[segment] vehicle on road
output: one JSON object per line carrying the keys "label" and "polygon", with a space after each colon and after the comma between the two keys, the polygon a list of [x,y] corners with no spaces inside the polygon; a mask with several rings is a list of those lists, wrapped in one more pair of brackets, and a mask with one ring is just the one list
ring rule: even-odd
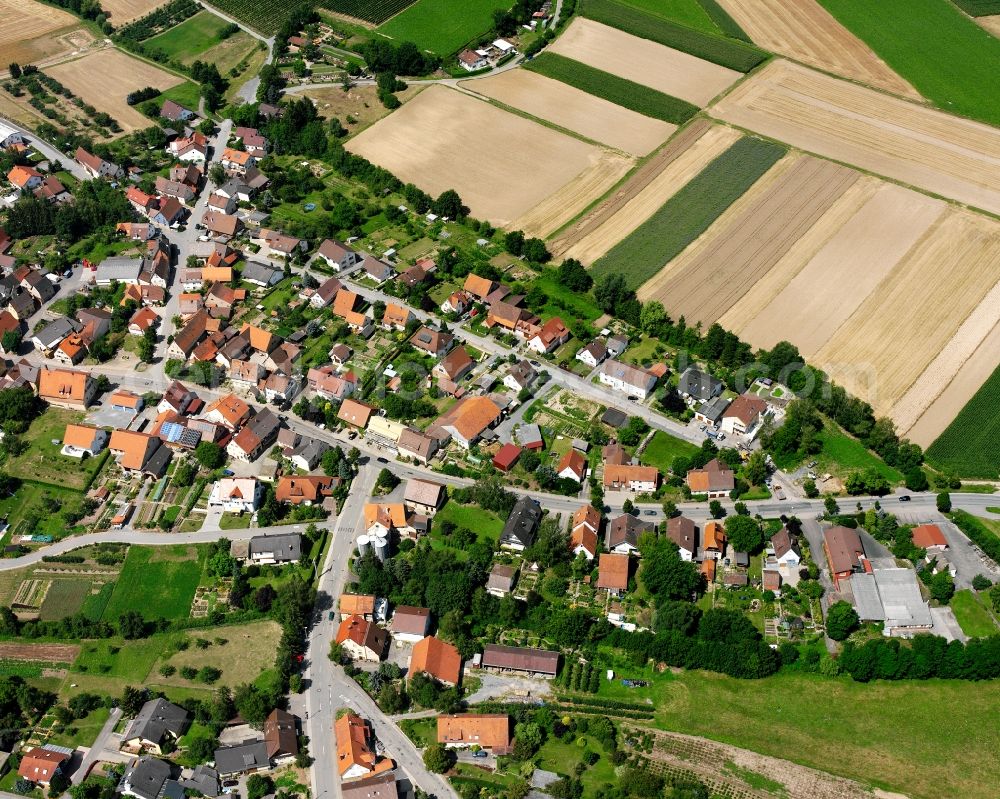
{"label": "vehicle on road", "polygon": [[657,512],[654,510],[648,510],[643,513],[648,516],[656,516]]}
{"label": "vehicle on road", "polygon": [[487,758],[489,753],[485,750],[481,750],[473,752],[473,758]]}
{"label": "vehicle on road", "polygon": [[912,498],[908,495],[900,495],[898,499],[899,502],[909,502]]}
{"label": "vehicle on road", "polygon": [[379,457],[376,459],[378,463],[384,464],[388,464],[388,460],[387,459],[382,457]]}

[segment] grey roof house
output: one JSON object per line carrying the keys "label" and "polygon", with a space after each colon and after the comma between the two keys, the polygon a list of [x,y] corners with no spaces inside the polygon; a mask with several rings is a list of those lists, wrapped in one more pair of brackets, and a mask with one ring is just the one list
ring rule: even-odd
{"label": "grey roof house", "polygon": [[248,741],[238,745],[222,748],[215,750],[215,762],[218,773],[222,777],[252,772],[269,768],[270,762],[267,751],[267,744],[263,741]]}
{"label": "grey roof house", "polygon": [[542,516],[542,511],[538,502],[527,496],[520,496],[515,504],[504,526],[501,536],[501,546],[510,549],[520,551],[530,546],[534,541]]}
{"label": "grey roof house", "polygon": [[129,724],[122,737],[122,743],[130,748],[145,749],[161,753],[160,746],[167,740],[175,741],[186,731],[189,721],[189,714],[187,710],[162,698],[158,698],[146,702],[136,716]]}
{"label": "grey roof house", "polygon": [[724,386],[718,379],[690,366],[680,376],[678,380],[678,391],[683,397],[706,402],[722,393]]}
{"label": "grey roof house", "polygon": [[249,543],[248,558],[251,562],[261,564],[281,564],[298,561],[301,556],[301,548],[302,536],[297,533],[283,533],[285,534],[254,536]]}

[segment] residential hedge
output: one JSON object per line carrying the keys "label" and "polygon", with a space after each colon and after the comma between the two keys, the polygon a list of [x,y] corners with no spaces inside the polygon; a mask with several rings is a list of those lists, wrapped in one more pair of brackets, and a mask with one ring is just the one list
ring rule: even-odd
{"label": "residential hedge", "polygon": [[751,137],[744,137],[713,161],[655,212],[651,217],[594,264],[592,273],[596,282],[606,275],[617,273],[623,274],[629,287],[635,290],[679,254],[704,231],[759,178],[785,154],[786,150],[778,144]]}
{"label": "residential hedge", "polygon": [[559,81],[643,115],[675,124],[682,124],[699,111],[698,107],[685,101],[555,53],[544,52],[525,64],[526,69]]}
{"label": "residential hedge", "polygon": [[768,58],[768,54],[746,43],[696,30],[618,3],[613,0],[580,0],[580,15],[604,24],[741,72],[748,72]]}

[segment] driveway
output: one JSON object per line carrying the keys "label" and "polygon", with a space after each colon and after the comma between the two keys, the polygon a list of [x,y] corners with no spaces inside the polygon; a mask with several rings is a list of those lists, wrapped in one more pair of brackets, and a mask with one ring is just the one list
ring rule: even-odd
{"label": "driveway", "polygon": [[466,699],[469,704],[473,704],[500,697],[533,698],[550,695],[551,691],[551,682],[547,680],[483,673],[478,675],[481,681],[480,687]]}
{"label": "driveway", "polygon": [[976,575],[981,575],[995,582],[1000,579],[1000,572],[995,564],[952,523],[947,521],[937,522],[950,547],[942,556],[956,568],[956,588],[961,589],[971,587],[971,581]]}

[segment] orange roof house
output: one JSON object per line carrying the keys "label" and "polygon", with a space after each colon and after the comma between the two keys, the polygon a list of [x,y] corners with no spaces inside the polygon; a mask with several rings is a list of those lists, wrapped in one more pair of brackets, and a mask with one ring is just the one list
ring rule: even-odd
{"label": "orange roof house", "polygon": [[119,463],[122,468],[131,471],[140,471],[144,467],[150,456],[160,443],[158,437],[145,433],[127,430],[119,429],[112,432],[109,447],[112,451],[121,453]]}
{"label": "orange roof house", "polygon": [[43,748],[36,747],[23,755],[18,771],[19,776],[32,782],[42,785],[48,785],[54,774],[60,770],[63,763],[69,759],[69,755]]}
{"label": "orange roof house", "polygon": [[10,170],[7,176],[8,180],[20,189],[32,188],[42,182],[42,174],[37,170],[32,167],[27,166],[17,165]]}
{"label": "orange roof house", "polygon": [[305,476],[283,476],[279,479],[275,488],[275,497],[278,502],[283,502],[295,505],[302,504],[308,505],[322,502],[324,498],[332,495],[334,485],[339,478],[318,475],[309,475]]}
{"label": "orange roof house", "polygon": [[710,521],[704,525],[703,532],[702,549],[707,557],[720,557],[724,550],[727,538],[723,525],[717,521]]}
{"label": "orange roof house", "polygon": [[438,716],[437,742],[451,748],[461,748],[477,746],[490,750],[496,755],[508,754],[511,749],[510,718],[504,714],[453,714]]}
{"label": "orange roof house", "polygon": [[412,313],[408,309],[401,305],[391,303],[386,305],[382,321],[382,325],[387,329],[404,329],[409,321],[412,317]]}
{"label": "orange roof house", "polygon": [[573,515],[569,547],[575,554],[584,553],[590,561],[596,556],[599,532],[601,523],[601,512],[593,506],[588,504],[579,508]]}
{"label": "orange roof house", "polygon": [[141,396],[131,391],[124,389],[118,389],[110,395],[109,401],[112,407],[136,411],[142,410],[143,400]]}
{"label": "orange roof house", "polygon": [[602,553],[599,559],[599,575],[597,587],[619,594],[627,590],[630,563],[628,554]]}
{"label": "orange roof house", "polygon": [[352,425],[362,429],[366,427],[371,416],[375,409],[373,406],[351,399],[346,399],[343,402],[338,413],[338,418]]}
{"label": "orange roof house", "polygon": [[408,679],[420,672],[424,672],[440,682],[449,686],[456,686],[460,679],[462,664],[461,655],[455,647],[433,636],[428,636],[414,644],[408,672]]}
{"label": "orange roof house", "polygon": [[463,286],[463,290],[474,295],[480,299],[485,299],[488,295],[492,293],[496,286],[494,282],[488,279],[472,273],[467,275]]}
{"label": "orange roof house", "polygon": [[142,307],[131,317],[128,328],[131,335],[141,335],[149,328],[159,323],[159,316],[150,308],[146,307]]}
{"label": "orange roof house", "polygon": [[641,491],[651,491],[655,490],[659,480],[659,472],[656,467],[625,464],[618,465],[606,464],[604,469],[603,482],[605,489]]}
{"label": "orange roof house", "polygon": [[404,531],[410,527],[404,503],[366,503],[363,510],[365,527],[369,534],[384,536],[393,530]]}
{"label": "orange roof house", "polygon": [[343,620],[340,625],[336,638],[336,644],[342,647],[352,658],[378,662],[382,658],[388,645],[388,635],[386,631],[358,615],[352,615]]}
{"label": "orange roof house", "polygon": [[203,416],[211,421],[224,424],[231,429],[235,429],[246,422],[251,417],[251,411],[247,403],[232,393],[213,402],[206,407]]}
{"label": "orange roof house", "polygon": [[90,403],[96,393],[96,383],[87,372],[65,369],[52,369],[42,368],[38,374],[38,394],[40,398],[55,406],[74,409],[85,409]]}
{"label": "orange roof house", "polygon": [[369,745],[369,734],[366,722],[355,714],[350,712],[344,714],[335,721],[334,728],[337,746],[337,768],[342,779],[350,779],[367,775],[375,770],[376,755]]}
{"label": "orange roof house", "polygon": [[705,494],[710,498],[727,497],[735,485],[735,474],[731,469],[716,458],[710,461],[701,469],[693,469],[688,472],[686,478],[688,486],[692,493]]}
{"label": "orange roof house", "polygon": [[364,595],[341,593],[339,601],[339,610],[342,620],[350,616],[355,615],[365,617],[370,619],[374,613],[375,601],[375,595]]}
{"label": "orange roof house", "polygon": [[455,440],[467,449],[483,434],[483,432],[500,418],[502,411],[489,397],[482,396],[464,397],[437,420],[437,426],[450,433]]}
{"label": "orange roof house", "polygon": [[579,451],[575,449],[570,449],[562,457],[556,469],[558,477],[568,477],[582,483],[586,473],[587,467],[587,461],[584,455]]}
{"label": "orange roof house", "polygon": [[912,541],[915,546],[926,549],[944,549],[948,548],[948,543],[939,526],[934,524],[923,524],[914,528],[912,532]]}

